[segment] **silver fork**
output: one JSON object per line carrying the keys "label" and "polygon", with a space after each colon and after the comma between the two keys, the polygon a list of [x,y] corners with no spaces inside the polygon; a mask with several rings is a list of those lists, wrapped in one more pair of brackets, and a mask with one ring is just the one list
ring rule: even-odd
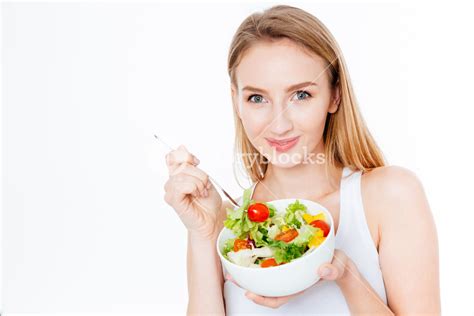
{"label": "silver fork", "polygon": [[[240,206],[218,183],[215,179],[214,179],[207,173],[210,180],[218,187],[234,206],[240,208]],[[164,145],[170,150],[175,150],[162,139],[155,134],[154,137]]]}

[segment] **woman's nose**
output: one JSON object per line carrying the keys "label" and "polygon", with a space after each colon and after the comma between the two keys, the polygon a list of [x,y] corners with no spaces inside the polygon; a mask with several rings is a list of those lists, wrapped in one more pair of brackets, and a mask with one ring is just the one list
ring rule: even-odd
{"label": "woman's nose", "polygon": [[293,125],[291,120],[289,116],[290,113],[288,111],[288,106],[285,104],[284,106],[280,106],[276,107],[277,109],[274,114],[273,117],[271,125],[271,130],[273,134],[278,135],[282,135],[293,128]]}

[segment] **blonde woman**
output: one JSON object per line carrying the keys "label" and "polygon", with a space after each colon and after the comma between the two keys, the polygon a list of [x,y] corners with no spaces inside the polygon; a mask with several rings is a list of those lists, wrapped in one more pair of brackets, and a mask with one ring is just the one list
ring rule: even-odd
{"label": "blonde woman", "polygon": [[413,172],[397,166],[386,166],[384,159],[361,116],[341,51],[328,29],[315,16],[295,7],[280,5],[252,15],[243,21],[233,38],[228,57],[228,63],[236,131],[236,151],[252,182],[252,199],[262,201],[295,197],[316,201],[329,209],[335,221],[336,249],[334,260],[315,271],[324,279],[302,292],[286,297],[262,297],[241,288],[223,272],[215,247],[216,238],[223,226],[227,208],[232,208],[231,204],[223,201],[205,173],[198,168],[199,160],[182,146],[166,155],[170,176],[165,186],[165,201],[173,207],[188,230],[188,314],[284,314],[289,315],[312,314],[407,314],[439,314],[440,310],[437,233],[430,209],[421,183]]}

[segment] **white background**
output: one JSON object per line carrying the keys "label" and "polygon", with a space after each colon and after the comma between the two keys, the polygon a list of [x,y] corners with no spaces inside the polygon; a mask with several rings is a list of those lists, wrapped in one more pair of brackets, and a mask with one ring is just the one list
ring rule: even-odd
{"label": "white background", "polygon": [[[173,146],[183,144],[202,161],[200,166],[238,198],[242,192],[232,172],[234,129],[226,64],[229,45],[233,34],[243,19],[253,12],[284,2],[236,3],[230,4],[206,3],[116,4],[110,2],[99,4],[35,3],[31,4],[3,3],[2,8],[2,215],[2,289],[1,308],[5,312],[67,312],[185,314],[187,300],[186,277],[186,233],[174,210],[163,201],[163,185],[168,178],[164,158],[168,149],[152,138],[155,132]],[[414,170],[423,183],[438,227],[440,250],[442,305],[444,314],[471,314],[473,310],[470,292],[473,282],[472,230],[473,156],[472,146],[473,124],[472,78],[474,50],[471,45],[473,24],[469,8],[461,3],[392,2],[383,4],[352,2],[290,2],[285,3],[300,7],[318,17],[332,32],[341,46],[364,118],[390,163]],[[242,180],[243,188],[250,184]]]}

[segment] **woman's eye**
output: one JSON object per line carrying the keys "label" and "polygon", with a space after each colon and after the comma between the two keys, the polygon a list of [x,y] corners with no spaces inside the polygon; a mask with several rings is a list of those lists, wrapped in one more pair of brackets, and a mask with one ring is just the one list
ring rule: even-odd
{"label": "woman's eye", "polygon": [[311,97],[311,96],[312,95],[307,92],[302,90],[301,91],[297,91],[296,95],[294,96],[296,96],[298,100],[304,100]]}
{"label": "woman's eye", "polygon": [[265,98],[264,100],[263,96],[257,94],[253,94],[255,95],[252,95],[248,97],[248,101],[250,101],[254,103],[260,103],[264,102]]}

